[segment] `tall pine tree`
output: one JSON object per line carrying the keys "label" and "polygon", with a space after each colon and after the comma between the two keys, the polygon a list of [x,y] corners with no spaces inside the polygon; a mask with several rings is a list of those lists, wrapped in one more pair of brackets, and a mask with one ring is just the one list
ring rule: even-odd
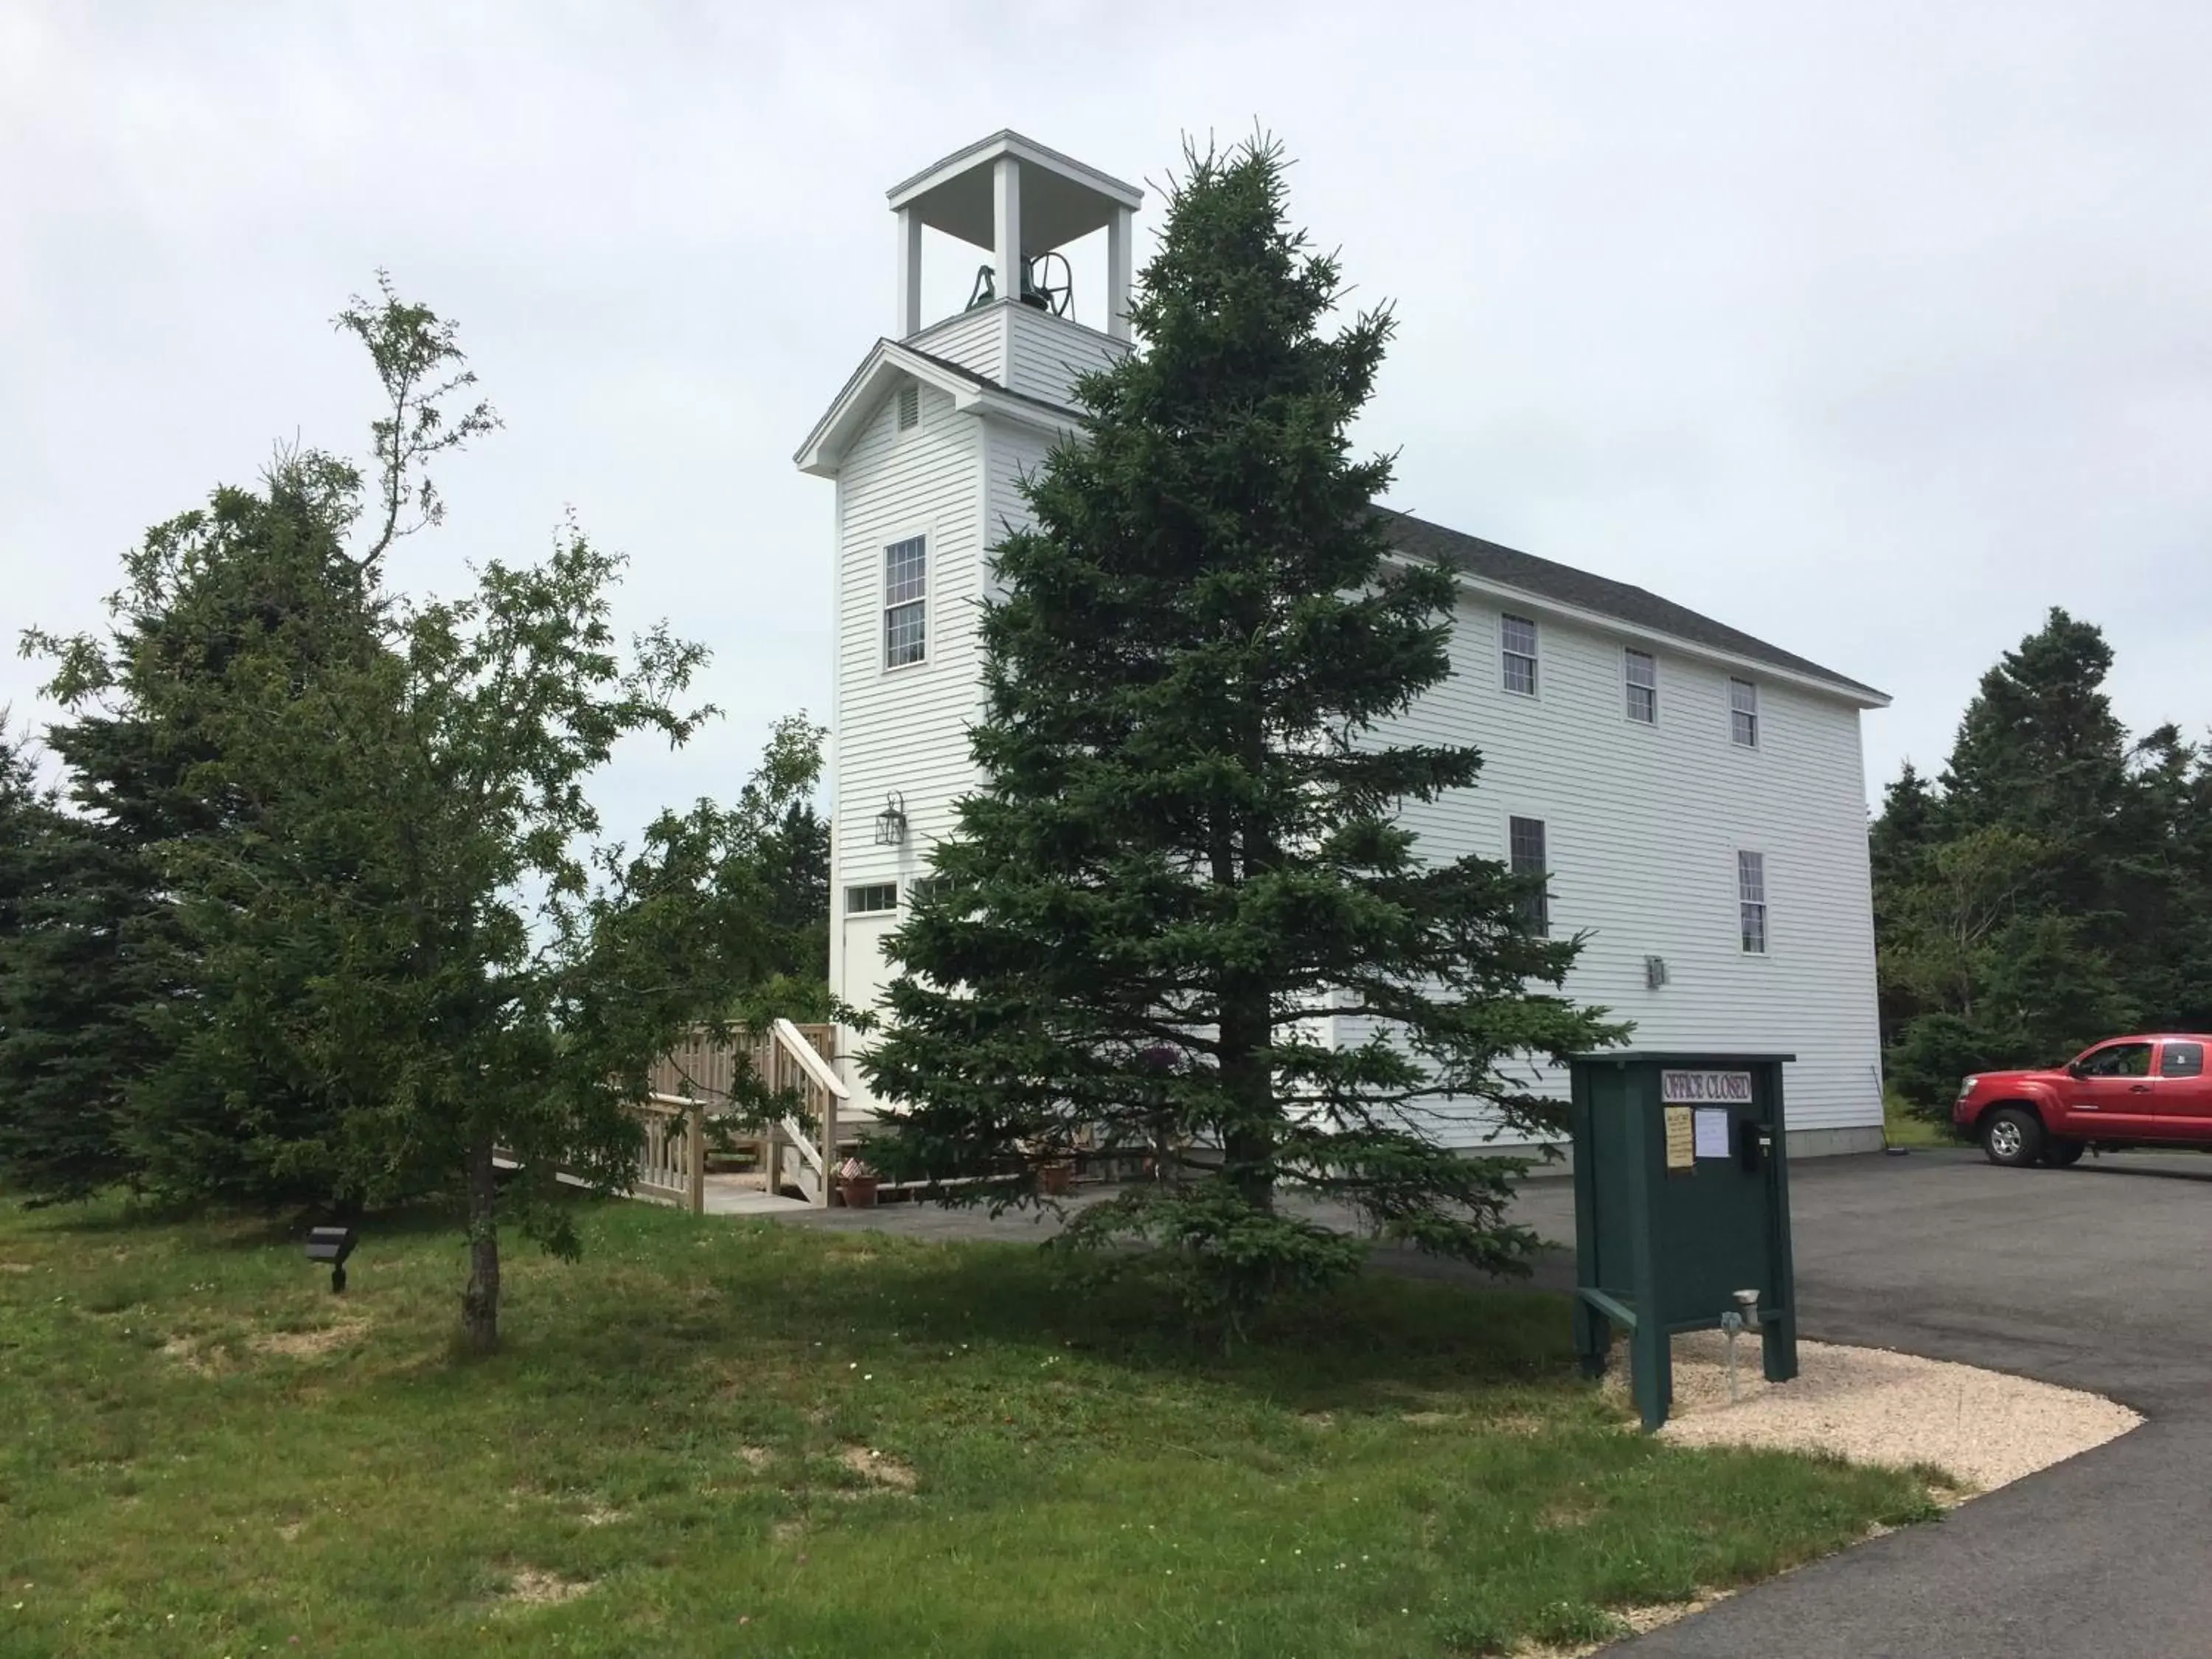
{"label": "tall pine tree", "polygon": [[1930,790],[1909,766],[1890,790],[1871,840],[1884,1017],[1894,1038],[1890,1073],[1905,1096],[1930,1112],[1946,1111],[1961,1074],[2004,1066],[2056,1063],[2094,1041],[2132,1028],[2201,1029],[2212,1016],[2212,889],[2207,885],[2203,805],[2212,788],[2205,754],[2167,725],[2132,745],[2104,690],[2114,653],[2097,627],[2057,610],[1985,674],[1965,714],[1940,790]]}
{"label": "tall pine tree", "polygon": [[944,879],[893,938],[889,1027],[866,1064],[898,1115],[890,1163],[902,1172],[987,1180],[973,1192],[1018,1201],[1081,1146],[1146,1152],[1163,1177],[1086,1211],[1068,1237],[1078,1244],[1129,1237],[1173,1247],[1195,1298],[1231,1317],[1278,1289],[1322,1282],[1356,1267],[1364,1246],[1278,1206],[1285,1188],[1344,1201],[1382,1235],[1497,1268],[1520,1262],[1531,1238],[1502,1219],[1516,1164],[1448,1152],[1431,1132],[1440,1104],[1486,1108],[1512,1141],[1555,1130],[1557,1110],[1517,1079],[1516,1062],[1595,1048],[1618,1030],[1557,993],[1578,948],[1524,927],[1528,888],[1492,860],[1425,860],[1400,809],[1474,787],[1482,762],[1474,747],[1393,744],[1385,726],[1446,676],[1455,582],[1448,570],[1397,560],[1370,505],[1391,478],[1387,459],[1352,459],[1346,432],[1369,398],[1394,325],[1386,309],[1324,329],[1345,295],[1339,268],[1287,222],[1280,152],[1259,140],[1225,156],[1193,155],[1130,313],[1147,346],[1078,384],[1085,434],[1054,451],[1025,489],[1036,523],[995,550],[1002,596],[981,617],[987,704],[972,740],[982,781],[934,861]]}

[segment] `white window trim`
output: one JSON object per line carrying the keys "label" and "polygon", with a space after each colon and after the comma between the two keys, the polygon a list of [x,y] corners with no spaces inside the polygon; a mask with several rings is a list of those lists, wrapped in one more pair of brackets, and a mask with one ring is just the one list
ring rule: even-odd
{"label": "white window trim", "polygon": [[[862,919],[895,915],[899,908],[902,884],[893,879],[851,883],[843,889],[843,915],[849,919]],[[892,902],[888,906],[861,909],[854,907],[854,894],[889,888],[892,894]]]}
{"label": "white window trim", "polygon": [[1508,806],[1501,819],[1501,843],[1504,849],[1503,860],[1510,874],[1513,872],[1512,824],[1516,818],[1540,825],[1543,836],[1543,872],[1546,883],[1542,898],[1543,927],[1539,937],[1547,938],[1556,937],[1557,921],[1554,903],[1556,896],[1549,883],[1556,870],[1554,825],[1549,816],[1532,807]]}
{"label": "white window trim", "polygon": [[[1725,679],[1723,701],[1727,737],[1732,748],[1758,752],[1764,749],[1766,720],[1765,702],[1759,693],[1760,682],[1745,674],[1732,673]],[[1746,744],[1735,736],[1735,714],[1734,689],[1738,684],[1748,686],[1753,693],[1753,707],[1748,712],[1752,720],[1753,741]]]}
{"label": "white window trim", "polygon": [[[934,577],[938,554],[937,529],[933,523],[927,527],[908,529],[890,536],[878,538],[874,553],[877,595],[875,648],[879,673],[885,675],[904,674],[927,668],[934,660],[935,624]],[[888,615],[892,607],[889,603],[887,562],[890,549],[916,538],[923,542],[923,579],[921,602],[923,606],[922,654],[915,661],[894,665],[889,660]]]}
{"label": "white window trim", "polygon": [[[1625,722],[1646,729],[1656,729],[1661,722],[1659,656],[1656,651],[1638,646],[1624,645],[1621,649],[1621,714]],[[1629,711],[1629,692],[1634,683],[1628,678],[1631,655],[1641,655],[1651,664],[1652,717],[1648,720],[1638,718]]]}
{"label": "white window trim", "polygon": [[[1500,608],[1495,637],[1498,653],[1498,677],[1495,684],[1503,695],[1541,702],[1548,680],[1544,652],[1544,629],[1541,618],[1516,611],[1508,611]],[[1508,656],[1525,658],[1534,665],[1534,689],[1524,692],[1506,684],[1505,672]],[[1506,645],[1505,623],[1508,619],[1527,623],[1534,632],[1534,654],[1509,651]]]}
{"label": "white window trim", "polygon": [[[1739,957],[1769,960],[1774,956],[1774,939],[1772,925],[1771,873],[1764,848],[1736,848],[1731,860],[1731,882],[1737,915],[1736,934]],[[1743,906],[1753,902],[1744,897],[1741,859],[1747,853],[1759,859],[1760,897],[1757,902],[1760,915],[1761,948],[1754,951],[1743,944]]]}

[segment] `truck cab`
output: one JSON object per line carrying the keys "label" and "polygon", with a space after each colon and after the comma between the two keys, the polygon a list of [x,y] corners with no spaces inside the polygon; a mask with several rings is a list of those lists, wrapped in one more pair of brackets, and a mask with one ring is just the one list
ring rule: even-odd
{"label": "truck cab", "polygon": [[2160,1033],[2113,1038],[2093,1046],[2059,1068],[1981,1073],[1965,1079],[1954,1108],[1954,1121],[1963,1133],[1979,1141],[1991,1162],[2011,1167],[2072,1164],[2089,1148],[2109,1151],[2142,1146],[2212,1149],[2212,1080],[2206,1069],[2212,1034]]}

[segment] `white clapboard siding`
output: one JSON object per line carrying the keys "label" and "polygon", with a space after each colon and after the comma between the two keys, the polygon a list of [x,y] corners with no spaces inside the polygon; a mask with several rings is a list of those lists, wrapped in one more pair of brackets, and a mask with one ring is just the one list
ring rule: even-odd
{"label": "white clapboard siding", "polygon": [[[973,626],[980,566],[981,422],[955,409],[948,393],[923,387],[917,426],[902,433],[896,428],[896,398],[884,400],[846,457],[838,477],[839,594],[835,799],[836,905],[842,923],[844,887],[887,881],[906,884],[927,871],[927,848],[950,828],[951,804],[969,785],[966,730],[978,674]],[[927,656],[921,664],[894,669],[884,666],[883,560],[886,546],[915,534],[928,537]],[[891,792],[902,795],[909,830],[900,846],[876,845],[876,821]]]}
{"label": "white clapboard siding", "polygon": [[[1486,759],[1479,787],[1405,812],[1428,855],[1507,857],[1509,817],[1545,823],[1553,935],[1590,934],[1567,989],[1635,1023],[1634,1047],[1795,1053],[1784,1085],[1791,1129],[1871,1129],[1881,1122],[1870,897],[1858,710],[1850,703],[1748,671],[1694,660],[1657,639],[1587,627],[1545,614],[1540,604],[1469,594],[1458,607],[1450,679],[1377,733],[1378,740],[1476,744]],[[1740,848],[1765,854],[1770,946],[1763,957],[1741,950],[1735,866]],[[1538,696],[1504,690],[1498,626],[1504,607],[1539,622]],[[1658,659],[1658,722],[1648,726],[1627,718],[1622,651],[1631,644]],[[1756,750],[1731,741],[1727,689],[1732,672],[1759,684],[1761,734]],[[1448,1139],[1478,1140],[1488,1126],[1468,1113]],[[1668,982],[1647,988],[1645,958],[1663,958]]]}
{"label": "white clapboard siding", "polygon": [[904,343],[1003,384],[1006,373],[1006,307],[995,304],[950,316],[909,337]]}
{"label": "white clapboard siding", "polygon": [[1028,307],[1008,307],[1007,368],[1004,381],[1010,390],[1028,397],[1065,404],[1077,375],[1104,366],[1126,349],[1122,343],[1086,325]]}

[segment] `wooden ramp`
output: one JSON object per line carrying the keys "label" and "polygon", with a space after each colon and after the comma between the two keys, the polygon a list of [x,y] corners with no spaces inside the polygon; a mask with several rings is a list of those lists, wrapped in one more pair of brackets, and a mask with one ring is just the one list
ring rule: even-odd
{"label": "wooden ramp", "polygon": [[817,1206],[806,1199],[768,1192],[763,1177],[754,1175],[708,1174],[703,1182],[703,1214],[738,1216],[773,1214],[812,1209]]}

